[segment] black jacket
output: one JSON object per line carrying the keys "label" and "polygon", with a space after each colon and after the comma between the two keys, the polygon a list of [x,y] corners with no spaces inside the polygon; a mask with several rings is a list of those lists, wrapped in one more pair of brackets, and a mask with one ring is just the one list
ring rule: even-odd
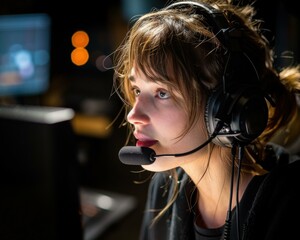
{"label": "black jacket", "polygon": [[[293,163],[278,165],[267,174],[263,176],[254,177],[248,186],[240,203],[239,208],[239,226],[240,238],[237,238],[237,227],[235,213],[232,213],[230,240],[267,240],[274,240],[278,239],[283,240],[300,239],[300,161],[294,161]],[[163,173],[156,173],[149,185],[149,193],[146,205],[146,211],[144,217],[140,236],[140,240],[195,240],[194,215],[190,203],[191,191],[194,186],[182,169],[178,168],[180,193],[177,199],[164,216],[153,226],[149,228],[152,218],[158,213],[150,209],[160,209],[164,207],[169,200],[172,189],[166,190],[165,186],[169,183],[170,178]],[[214,238],[199,238],[202,239],[216,239]]]}

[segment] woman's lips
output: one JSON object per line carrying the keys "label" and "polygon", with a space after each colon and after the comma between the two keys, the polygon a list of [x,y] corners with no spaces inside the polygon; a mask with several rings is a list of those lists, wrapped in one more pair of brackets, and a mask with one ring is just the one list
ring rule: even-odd
{"label": "woman's lips", "polygon": [[149,147],[153,145],[158,141],[156,140],[137,140],[136,145],[136,146],[141,147]]}

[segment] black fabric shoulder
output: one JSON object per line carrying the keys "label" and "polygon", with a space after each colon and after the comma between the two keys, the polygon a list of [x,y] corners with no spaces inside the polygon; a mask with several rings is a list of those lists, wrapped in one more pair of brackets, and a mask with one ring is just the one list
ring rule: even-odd
{"label": "black fabric shoulder", "polygon": [[299,195],[300,177],[300,161],[296,161],[289,164],[279,165],[272,170],[265,178],[259,188],[255,198],[247,220],[245,226],[243,226],[244,232],[244,239],[294,239],[299,238],[299,221],[295,221],[294,219],[299,219],[300,211],[300,199]]}
{"label": "black fabric shoulder", "polygon": [[177,169],[178,177],[178,181],[175,183],[179,185],[179,194],[176,200],[166,213],[152,226],[151,225],[153,219],[161,209],[163,209],[171,199],[172,195],[174,179],[164,172],[155,173],[149,185],[148,196],[144,215],[140,233],[140,240],[146,240],[150,239],[161,240],[178,240],[187,239],[192,240],[193,228],[193,219],[186,193],[186,191],[189,191],[190,179],[186,173],[180,168]]}

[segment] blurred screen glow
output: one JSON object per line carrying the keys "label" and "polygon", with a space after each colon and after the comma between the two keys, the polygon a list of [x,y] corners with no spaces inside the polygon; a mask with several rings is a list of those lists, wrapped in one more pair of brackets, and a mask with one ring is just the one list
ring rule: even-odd
{"label": "blurred screen glow", "polygon": [[50,70],[50,31],[51,20],[48,15],[40,13],[33,14],[26,14],[4,15],[0,15],[0,96],[13,96],[37,94],[42,93],[48,89]]}

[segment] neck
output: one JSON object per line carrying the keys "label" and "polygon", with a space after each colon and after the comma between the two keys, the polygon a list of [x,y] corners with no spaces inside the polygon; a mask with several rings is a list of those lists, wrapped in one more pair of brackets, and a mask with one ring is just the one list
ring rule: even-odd
{"label": "neck", "polygon": [[[231,211],[236,205],[236,176],[235,176],[232,189],[231,188],[231,168],[228,164],[224,163],[224,159],[221,159],[222,154],[214,148],[215,151],[209,156],[205,156],[203,155],[199,158],[182,166],[182,167],[190,177],[196,186],[197,188],[197,205],[200,216],[198,224],[203,227],[216,228],[224,225],[229,205],[231,190],[233,195],[232,196]],[[253,176],[252,174],[242,174],[239,185],[239,199],[241,199],[248,184],[251,180]]]}
{"label": "neck", "polygon": [[[231,192],[230,187],[230,182],[226,178],[223,183],[218,185],[218,189],[217,186],[213,192],[212,190],[215,184],[213,183],[207,187],[198,187],[198,193],[197,204],[199,215],[201,220],[199,225],[203,227],[211,228],[215,228],[223,226],[225,222],[229,205],[230,193]],[[240,201],[249,183],[254,176],[250,174],[245,174],[240,180],[240,184],[239,189],[238,198]],[[233,183],[232,196],[231,210],[235,208],[236,204],[236,183]],[[201,183],[203,184],[198,185],[205,185],[205,183]]]}

